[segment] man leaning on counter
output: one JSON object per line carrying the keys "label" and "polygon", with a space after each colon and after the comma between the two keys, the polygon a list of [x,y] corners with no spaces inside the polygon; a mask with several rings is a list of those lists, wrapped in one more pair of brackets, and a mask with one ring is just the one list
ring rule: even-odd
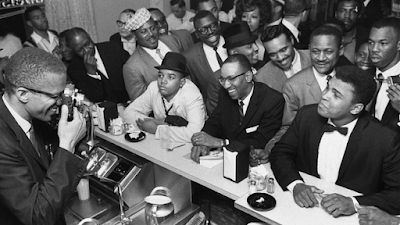
{"label": "man leaning on counter", "polygon": [[[291,191],[297,206],[309,208],[319,204],[329,213],[333,216],[351,215],[357,212],[366,214],[366,206],[375,206],[391,214],[400,214],[400,136],[396,133],[383,125],[364,110],[374,95],[376,88],[376,82],[366,72],[354,66],[344,66],[337,69],[336,76],[329,80],[328,87],[323,91],[322,99],[318,105],[305,106],[300,110],[288,131],[272,150],[270,158],[272,169],[277,180],[283,189]],[[362,196],[345,196],[333,193],[326,193],[317,187],[308,185],[304,183],[299,171],[304,172],[322,179],[353,190],[363,194]],[[319,203],[317,197],[323,198]]]}
{"label": "man leaning on counter", "polygon": [[220,89],[218,104],[200,132],[194,134],[191,139],[193,146],[191,153],[191,157],[194,161],[199,162],[199,156],[209,154],[210,148],[217,148],[229,145],[230,142],[237,141],[249,146],[252,145],[257,149],[263,149],[268,141],[273,137],[280,127],[282,117],[284,102],[283,96],[278,92],[268,87],[267,85],[253,81],[253,74],[250,63],[245,55],[235,54],[228,57],[221,66],[221,75],[218,79],[223,88]]}

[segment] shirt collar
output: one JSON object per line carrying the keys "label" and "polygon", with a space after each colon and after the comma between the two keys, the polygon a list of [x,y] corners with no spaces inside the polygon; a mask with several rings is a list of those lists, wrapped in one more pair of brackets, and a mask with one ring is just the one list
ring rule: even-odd
{"label": "shirt collar", "polygon": [[376,70],[376,74],[377,76],[380,72],[382,74],[385,79],[386,79],[390,76],[392,76],[399,75],[400,73],[400,60],[398,63],[389,69],[383,72],[381,71],[377,68]]}
{"label": "shirt collar", "polygon": [[[34,40],[36,44],[40,43],[44,38],[38,34],[34,31],[33,32],[31,36],[33,40]],[[47,31],[47,32],[49,36],[49,42],[52,43],[53,43],[54,38],[56,38],[56,36],[51,32]]]}
{"label": "shirt collar", "polygon": [[136,43],[136,39],[134,37],[129,40],[128,40],[125,38],[121,36],[121,42],[126,43]]}
{"label": "shirt collar", "polygon": [[[358,120],[358,118],[357,118],[352,121],[340,127],[343,127],[348,128],[348,132],[347,135],[350,135],[354,129],[356,124]],[[336,127],[336,125],[334,125],[331,119],[332,118],[328,118],[328,122],[327,123],[332,125]]]}
{"label": "shirt collar", "polygon": [[[221,36],[223,35],[220,35],[219,44],[218,42],[217,49],[223,48],[223,46],[225,43],[225,41],[223,37]],[[208,48],[212,50],[214,50],[214,47],[212,47],[204,43],[203,44],[204,48]]]}
{"label": "shirt collar", "polygon": [[336,73],[335,68],[331,73],[327,74],[322,74],[317,71],[314,66],[312,67],[314,74],[315,74],[321,77],[326,77],[324,76],[330,75],[331,77],[335,76]]}
{"label": "shirt collar", "polygon": [[9,111],[16,121],[17,123],[25,133],[26,134],[28,134],[31,127],[32,126],[30,122],[26,120],[17,113],[7,101],[3,94],[2,99],[5,105]]}

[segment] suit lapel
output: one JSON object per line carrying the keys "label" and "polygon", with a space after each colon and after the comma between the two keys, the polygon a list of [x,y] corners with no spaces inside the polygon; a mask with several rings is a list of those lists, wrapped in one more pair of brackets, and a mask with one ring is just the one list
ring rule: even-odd
{"label": "suit lapel", "polygon": [[387,125],[394,114],[398,114],[396,110],[393,108],[390,102],[391,101],[389,101],[382,117],[381,122],[386,125],[386,123]]}
{"label": "suit lapel", "polygon": [[311,95],[312,95],[316,102],[319,102],[321,98],[322,94],[321,90],[317,81],[315,77],[314,72],[312,68],[313,67],[310,67],[308,68],[309,72],[307,72],[307,76],[306,81],[308,86],[309,85],[310,86],[309,90]]}
{"label": "suit lapel", "polygon": [[340,166],[337,181],[339,181],[341,177],[345,174],[351,162],[358,151],[359,149],[359,143],[362,137],[363,131],[366,126],[367,126],[368,122],[366,118],[365,117],[367,112],[364,112],[359,118],[356,125],[349,138],[343,158]]}
{"label": "suit lapel", "polygon": [[[244,129],[245,129],[248,124],[257,110],[258,109],[259,95],[258,89],[256,83],[254,85],[254,90],[250,100],[249,105],[247,109],[246,113],[238,130],[238,134],[239,133]],[[238,110],[237,110],[239,113],[239,106],[238,104]]]}
{"label": "suit lapel", "polygon": [[284,84],[287,80],[287,79],[286,75],[283,70],[279,68],[273,63],[272,64],[272,71],[274,71],[270,74],[276,74],[275,79],[278,84],[279,84],[282,88]]}

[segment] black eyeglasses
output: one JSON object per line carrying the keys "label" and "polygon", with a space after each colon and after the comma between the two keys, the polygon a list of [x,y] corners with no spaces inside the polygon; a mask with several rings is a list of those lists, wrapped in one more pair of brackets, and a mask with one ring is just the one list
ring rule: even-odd
{"label": "black eyeglasses", "polygon": [[233,82],[236,78],[241,76],[247,73],[249,70],[246,71],[240,74],[233,77],[229,77],[223,78],[224,77],[219,77],[218,80],[222,86],[223,85],[224,85],[227,80],[232,84]]}
{"label": "black eyeglasses", "polygon": [[153,19],[155,23],[159,26],[161,26],[167,23],[166,18],[164,17],[160,18],[159,20],[155,20]]}
{"label": "black eyeglasses", "polygon": [[64,91],[61,92],[57,94],[53,94],[46,92],[30,88],[26,87],[22,87],[32,92],[44,95],[48,97],[53,100],[58,101],[60,98],[61,100],[62,95]]}
{"label": "black eyeglasses", "polygon": [[119,20],[116,21],[118,27],[122,27],[126,25],[126,22],[123,22]]}
{"label": "black eyeglasses", "polygon": [[200,34],[205,35],[207,34],[210,29],[212,33],[213,32],[217,30],[218,28],[218,22],[215,22],[209,25],[210,26],[205,26],[198,29],[197,30]]}

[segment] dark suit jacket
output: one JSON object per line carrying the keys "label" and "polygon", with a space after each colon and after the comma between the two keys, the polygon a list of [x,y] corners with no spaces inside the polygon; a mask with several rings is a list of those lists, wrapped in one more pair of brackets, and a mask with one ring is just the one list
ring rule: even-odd
{"label": "dark suit jacket", "polygon": [[123,44],[121,40],[121,34],[120,36],[119,32],[117,32],[110,36],[110,41],[115,42],[119,44],[121,48],[123,48]]}
{"label": "dark suit jacket", "polygon": [[82,58],[76,55],[72,60],[68,68],[68,76],[78,89],[80,89],[91,102],[100,102],[107,100],[116,103],[126,103],[129,99],[125,86],[123,78],[122,67],[129,57],[129,54],[124,50],[115,42],[103,42],[96,45],[99,53],[107,72],[109,79],[108,79],[98,71],[98,72],[103,78],[100,80],[93,78],[87,75],[87,72]]}
{"label": "dark suit jacket", "polygon": [[239,106],[237,100],[232,100],[225,88],[220,90],[218,104],[209,118],[206,122],[203,131],[215,137],[238,141],[249,146],[252,145],[256,148],[264,148],[266,144],[280,128],[284,102],[282,95],[278,92],[270,88],[266,84],[255,82],[253,94],[250,100],[249,106],[240,126],[239,123]]}
{"label": "dark suit jacket", "polygon": [[17,123],[4,104],[3,100],[0,100],[0,135],[1,139],[0,146],[0,218],[1,224],[12,225],[27,224],[66,224],[63,215],[64,206],[74,192],[79,181],[84,172],[87,163],[65,150],[60,148],[55,148],[54,159],[49,163],[48,153],[45,149],[45,145],[52,144],[58,146],[56,132],[41,121],[34,120],[33,124],[41,155],[39,156],[27,136]]}
{"label": "dark suit jacket", "polygon": [[[142,47],[138,45],[135,51],[130,57],[123,67],[123,76],[125,83],[126,89],[128,92],[130,100],[134,100],[146,91],[148,85],[153,81],[157,79],[158,75],[158,70],[154,67],[159,65],[152,56],[147,53]],[[180,43],[176,37],[171,35],[163,35],[158,38],[173,52],[182,53],[182,48]]]}
{"label": "dark suit jacket", "polygon": [[191,35],[187,30],[183,29],[181,30],[171,30],[170,33],[177,38],[180,43],[182,47],[182,52],[183,52],[191,48],[194,44],[194,43],[193,39]]}
{"label": "dark suit jacket", "polygon": [[[350,136],[339,170],[338,178],[336,184],[356,191],[365,195],[356,197],[357,201],[362,205],[373,205],[391,214],[400,214],[400,138],[398,134],[385,127],[369,114],[364,112],[360,116],[354,129]],[[323,125],[327,123],[327,119],[320,116],[317,111],[317,105],[310,105],[302,108],[298,113],[290,128],[272,150],[270,157],[271,166],[275,176],[281,187],[285,190],[288,185],[295,180],[302,180],[299,171],[318,177],[317,168],[319,143],[324,132]]]}

